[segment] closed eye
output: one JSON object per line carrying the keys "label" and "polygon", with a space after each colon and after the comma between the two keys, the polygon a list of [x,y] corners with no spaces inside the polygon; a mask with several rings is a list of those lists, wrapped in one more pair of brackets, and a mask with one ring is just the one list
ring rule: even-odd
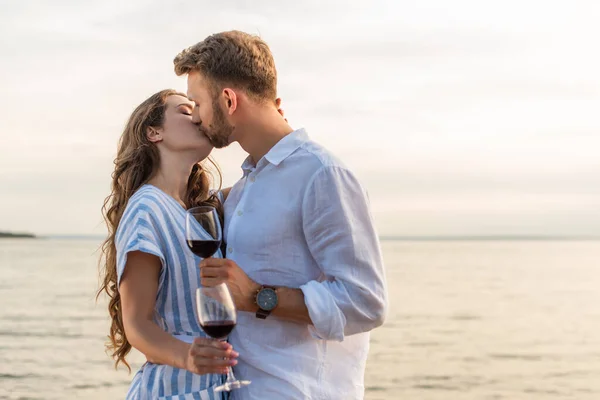
{"label": "closed eye", "polygon": [[179,104],[178,107],[177,107],[180,112],[185,115],[191,116],[192,109],[192,105],[185,103],[181,104]]}

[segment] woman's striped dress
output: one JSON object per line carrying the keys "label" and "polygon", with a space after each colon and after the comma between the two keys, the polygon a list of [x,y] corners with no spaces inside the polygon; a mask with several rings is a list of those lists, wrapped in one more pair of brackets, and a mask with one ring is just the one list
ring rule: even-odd
{"label": "woman's striped dress", "polygon": [[[198,265],[200,259],[193,254],[187,246],[185,238],[185,210],[176,200],[152,185],[143,185],[130,199],[118,227],[116,237],[117,261],[117,271],[119,283],[123,273],[128,252],[140,251],[152,254],[160,258],[162,264],[156,301],[155,320],[165,331],[189,343],[197,336],[207,337],[199,325],[195,303],[195,292],[200,283],[200,275]],[[126,399],[137,400],[158,399],[162,400],[215,399],[224,399],[226,394],[213,392],[213,388],[222,383],[224,377],[220,375],[196,375],[186,370],[146,362],[134,377]],[[214,257],[222,256],[219,251]]]}

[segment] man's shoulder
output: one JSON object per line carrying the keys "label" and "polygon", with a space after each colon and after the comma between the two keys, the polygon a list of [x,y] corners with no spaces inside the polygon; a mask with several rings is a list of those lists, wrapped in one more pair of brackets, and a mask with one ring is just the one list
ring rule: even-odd
{"label": "man's shoulder", "polygon": [[322,145],[312,140],[308,140],[302,144],[296,153],[297,157],[305,158],[307,161],[312,163],[314,168],[318,170],[324,167],[337,167],[345,169],[347,168],[341,159],[325,147]]}

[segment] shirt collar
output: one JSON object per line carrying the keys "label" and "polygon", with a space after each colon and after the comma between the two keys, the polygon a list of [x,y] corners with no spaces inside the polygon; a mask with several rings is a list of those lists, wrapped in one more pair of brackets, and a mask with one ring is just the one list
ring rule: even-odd
{"label": "shirt collar", "polygon": [[290,133],[284,137],[277,143],[270,150],[264,157],[273,165],[277,166],[288,157],[304,143],[308,140],[308,136],[306,132],[303,128],[301,128]]}
{"label": "shirt collar", "polygon": [[[277,166],[288,157],[304,143],[308,140],[308,135],[303,127],[290,133],[281,139],[269,151],[264,157],[268,162],[276,166]],[[242,164],[242,168],[245,176],[252,171],[255,167],[250,156],[248,156]]]}
{"label": "shirt collar", "polygon": [[244,178],[245,177],[256,168],[252,161],[251,156],[247,156],[247,157],[242,164],[241,168],[242,168],[244,174]]}

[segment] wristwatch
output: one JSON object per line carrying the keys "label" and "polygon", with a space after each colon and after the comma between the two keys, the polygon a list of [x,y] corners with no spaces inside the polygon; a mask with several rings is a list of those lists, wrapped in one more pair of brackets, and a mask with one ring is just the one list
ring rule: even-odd
{"label": "wristwatch", "polygon": [[278,300],[277,291],[276,287],[263,285],[258,291],[255,298],[255,302],[259,308],[256,313],[256,318],[262,319],[266,319],[273,309],[277,308]]}

